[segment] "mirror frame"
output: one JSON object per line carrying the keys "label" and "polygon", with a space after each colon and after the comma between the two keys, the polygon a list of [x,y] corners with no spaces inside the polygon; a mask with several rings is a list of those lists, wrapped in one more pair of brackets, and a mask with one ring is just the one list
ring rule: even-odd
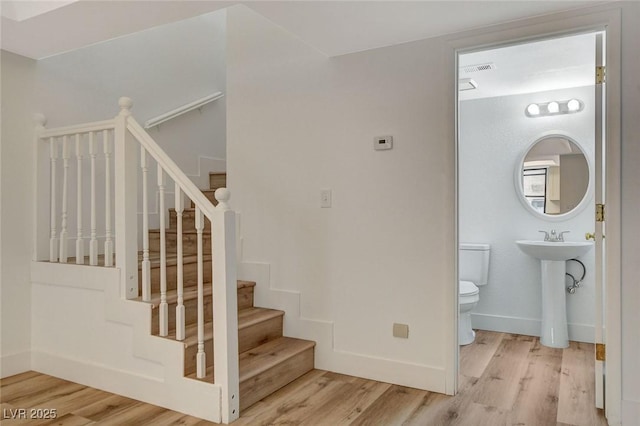
{"label": "mirror frame", "polygon": [[[591,201],[593,197],[595,177],[595,172],[592,161],[582,145],[576,141],[576,139],[563,132],[553,131],[544,133],[530,144],[527,147],[517,161],[515,169],[514,180],[517,196],[519,200],[528,212],[540,219],[553,222],[558,222],[572,219],[583,211]],[[577,146],[585,157],[588,166],[589,178],[587,189],[582,199],[575,208],[568,212],[561,214],[553,215],[539,212],[532,207],[525,199],[522,181],[522,173],[524,161],[530,150],[539,142],[551,137],[565,138]]]}

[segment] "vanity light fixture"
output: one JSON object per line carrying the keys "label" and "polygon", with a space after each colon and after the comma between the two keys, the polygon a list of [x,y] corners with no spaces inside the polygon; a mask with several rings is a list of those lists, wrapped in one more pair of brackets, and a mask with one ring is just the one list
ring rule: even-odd
{"label": "vanity light fixture", "polygon": [[549,113],[558,113],[560,109],[559,106],[558,102],[554,101],[547,104],[547,109]]}
{"label": "vanity light fixture", "polygon": [[536,104],[529,104],[527,108],[527,112],[529,116],[538,116],[540,113],[540,109],[538,105]]}
{"label": "vanity light fixture", "polygon": [[551,116],[555,115],[576,113],[582,111],[584,108],[584,103],[578,99],[573,98],[567,101],[552,101],[545,103],[532,103],[527,106],[525,110],[525,115],[529,117],[534,117]]}
{"label": "vanity light fixture", "polygon": [[581,102],[579,100],[575,99],[572,99],[567,102],[567,106],[569,111],[577,111],[579,110],[581,106]]}

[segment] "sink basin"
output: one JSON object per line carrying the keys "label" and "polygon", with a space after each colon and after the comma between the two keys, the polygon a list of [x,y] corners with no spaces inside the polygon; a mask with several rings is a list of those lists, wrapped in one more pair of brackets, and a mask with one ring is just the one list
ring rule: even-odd
{"label": "sink basin", "polygon": [[582,242],[559,242],[541,241],[521,240],[516,242],[519,248],[526,254],[530,256],[541,260],[564,261],[584,255],[592,248],[593,243],[588,241]]}

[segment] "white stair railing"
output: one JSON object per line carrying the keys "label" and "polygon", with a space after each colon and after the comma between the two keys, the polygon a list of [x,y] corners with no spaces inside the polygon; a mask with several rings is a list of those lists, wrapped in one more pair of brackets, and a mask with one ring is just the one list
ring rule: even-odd
{"label": "white stair railing", "polygon": [[[36,141],[49,144],[50,176],[39,175],[35,176],[38,183],[36,193],[40,195],[49,189],[50,227],[47,235],[36,239],[35,258],[58,262],[66,262],[67,239],[70,218],[66,206],[70,163],[68,141],[75,141],[76,167],[78,181],[75,186],[77,206],[76,217],[76,263],[84,264],[83,189],[82,179],[83,145],[87,141],[90,164],[90,224],[89,265],[113,266],[113,258],[120,271],[122,299],[135,299],[141,292],[143,301],[152,301],[149,235],[148,182],[149,160],[156,161],[160,238],[160,278],[159,335],[168,335],[169,319],[167,296],[167,252],[165,226],[165,204],[166,178],[173,180],[175,189],[176,233],[176,280],[177,304],[175,312],[176,340],[185,339],[185,322],[183,252],[183,223],[184,201],[192,201],[196,211],[197,257],[197,324],[198,347],[196,373],[199,378],[206,377],[206,356],[213,356],[214,384],[221,388],[220,412],[223,423],[229,423],[239,417],[239,392],[237,298],[235,230],[235,213],[228,208],[229,191],[223,188],[217,190],[215,194],[218,204],[216,208],[175,163],[131,116],[132,101],[128,98],[120,98],[120,114],[111,120],[55,129],[44,129],[45,117],[39,119]],[[204,321],[205,250],[203,240],[205,218],[211,222],[211,271],[212,279],[214,344],[210,351],[205,348]],[[138,237],[138,181],[142,181],[142,238]],[[60,141],[62,145],[62,189],[58,188],[57,160],[60,156]],[[98,233],[104,229],[103,263],[98,260]],[[104,170],[98,170],[99,142],[104,156]],[[104,187],[104,205],[98,205],[97,187]],[[43,253],[45,243],[41,244],[43,237],[49,240],[48,253]],[[137,282],[139,269],[143,280]],[[139,261],[139,239],[142,256]],[[96,181],[104,175],[104,183]]]}

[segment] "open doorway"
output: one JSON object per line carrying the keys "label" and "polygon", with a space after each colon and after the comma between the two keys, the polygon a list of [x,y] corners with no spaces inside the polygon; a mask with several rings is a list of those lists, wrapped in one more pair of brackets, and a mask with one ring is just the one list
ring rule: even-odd
{"label": "open doorway", "polygon": [[[458,57],[458,165],[459,319],[459,391],[464,392],[466,387],[482,387],[482,397],[473,402],[506,410],[526,420],[533,403],[550,421],[572,424],[599,424],[604,421],[603,406],[602,365],[594,362],[595,343],[601,343],[603,326],[602,240],[595,222],[595,206],[602,194],[602,84],[596,82],[596,72],[602,61],[601,50],[603,33],[590,32],[460,53]],[[566,242],[586,246],[585,250],[553,260],[521,248],[516,240],[553,244],[553,251]],[[599,234],[598,244],[585,245],[585,234]],[[573,404],[563,404],[562,398],[573,400]]]}

